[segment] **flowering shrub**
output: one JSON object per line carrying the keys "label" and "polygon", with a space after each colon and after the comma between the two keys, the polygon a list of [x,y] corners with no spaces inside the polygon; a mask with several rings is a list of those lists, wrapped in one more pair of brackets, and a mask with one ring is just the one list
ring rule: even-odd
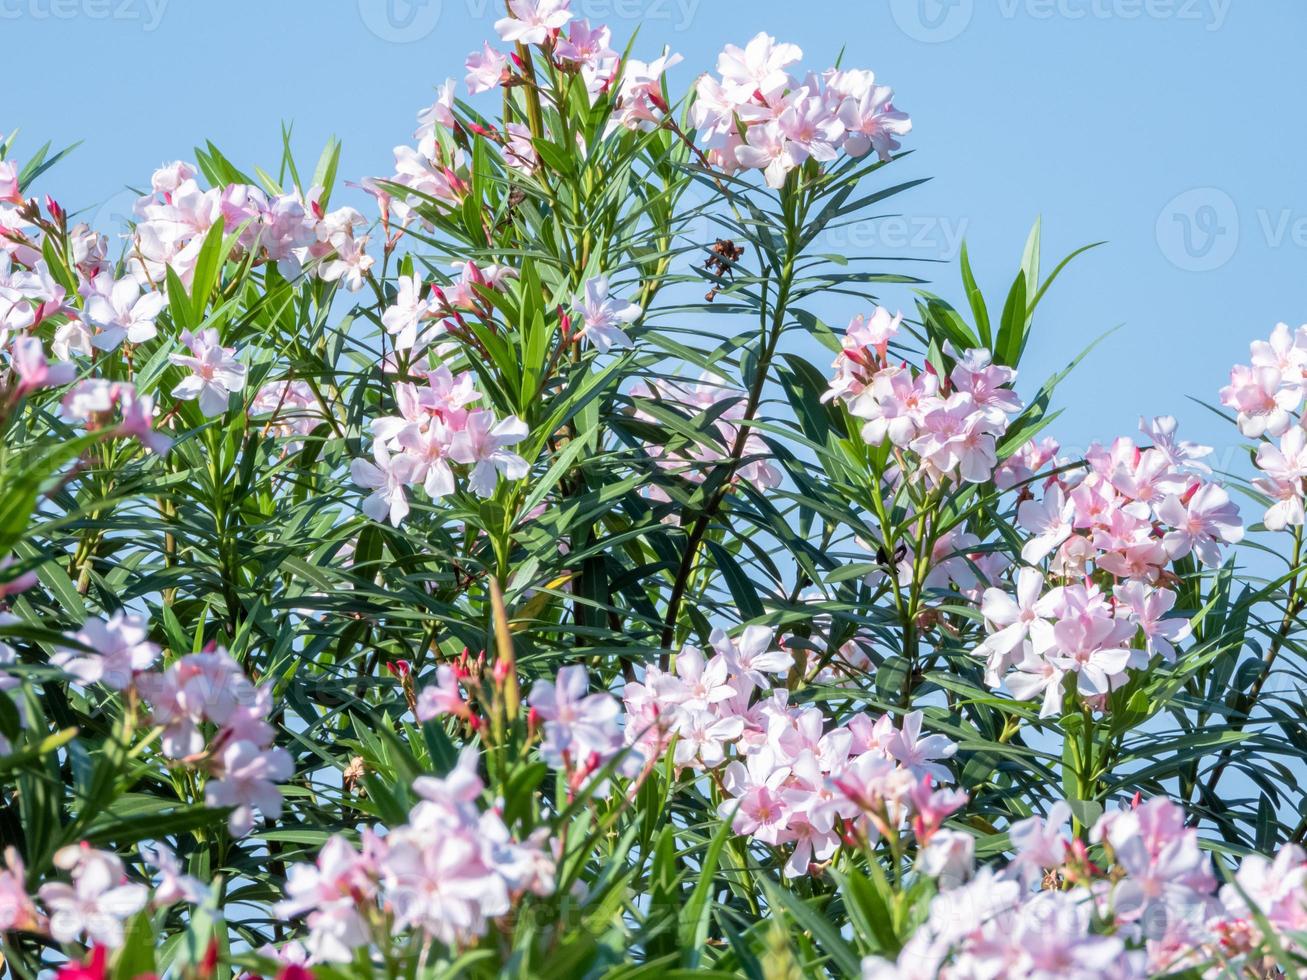
{"label": "flowering shrub", "polygon": [[155,172],[127,228],[94,228],[35,187],[59,157],[0,146],[0,940],[9,972],[67,977],[820,976],[913,977],[1293,976],[1307,959],[1302,619],[1307,328],[1277,327],[1219,396],[1252,466],[1184,440],[1170,416],[1075,453],[1049,438],[1056,377],[1036,387],[1019,370],[1039,304],[1067,261],[1042,277],[1037,227],[1001,308],[987,301],[963,252],[958,306],[920,288],[906,313],[887,297],[922,281],[822,250],[822,235],[918,184],[886,180],[912,124],[870,70],[806,68],[802,51],[763,34],[725,49],[684,99],[672,95],[669,50],[643,61],[559,0],[513,0],[459,82],[446,81],[389,173],[338,187],[335,142],[310,173],[287,148],[275,173],[242,170],[211,144]]}

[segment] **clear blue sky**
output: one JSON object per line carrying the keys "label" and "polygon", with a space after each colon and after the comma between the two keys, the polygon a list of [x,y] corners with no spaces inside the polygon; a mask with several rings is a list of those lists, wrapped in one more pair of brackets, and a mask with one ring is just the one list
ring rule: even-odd
{"label": "clear blue sky", "polygon": [[[1225,449],[1238,441],[1215,417],[1185,400],[1191,394],[1213,401],[1230,365],[1279,320],[1306,321],[1307,133],[1296,68],[1307,37],[1307,5],[1300,0],[811,0],[573,0],[574,11],[611,24],[619,37],[639,26],[645,53],[669,44],[687,59],[672,75],[676,88],[686,87],[726,41],[742,42],[761,29],[803,46],[806,65],[823,68],[845,47],[845,65],[872,67],[914,118],[913,157],[896,168],[900,178],[928,175],[936,179],[902,200],[903,222],[859,230],[860,250],[952,259],[964,233],[983,285],[1001,301],[1033,218],[1045,219],[1046,264],[1080,244],[1102,239],[1109,244],[1078,262],[1043,309],[1024,387],[1029,389],[1101,331],[1123,324],[1063,388],[1058,433],[1069,446],[1133,431],[1138,414],[1177,413],[1189,433]],[[208,137],[240,164],[275,163],[281,120],[293,120],[299,152],[312,157],[332,133],[346,141],[340,174],[349,178],[389,172],[392,146],[409,140],[417,110],[446,76],[462,77],[462,59],[492,31],[500,6],[487,0],[0,0],[0,23],[10,78],[0,129],[22,128],[19,156],[45,140],[86,142],[41,185],[70,207],[121,206],[124,186],[145,184],[152,169]],[[925,272],[946,296],[959,297],[955,263]]]}

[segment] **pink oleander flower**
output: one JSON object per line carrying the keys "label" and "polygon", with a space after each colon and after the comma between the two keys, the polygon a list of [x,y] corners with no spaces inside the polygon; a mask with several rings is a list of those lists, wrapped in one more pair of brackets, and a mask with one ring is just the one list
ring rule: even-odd
{"label": "pink oleander flower", "polygon": [[51,662],[76,678],[81,684],[102,684],[111,689],[120,691],[128,689],[137,674],[151,666],[160,654],[160,648],[148,640],[148,628],[145,620],[118,610],[107,620],[90,617],[72,639],[90,651],[68,648],[58,650],[51,658]]}
{"label": "pink oleander flower", "polygon": [[6,343],[9,335],[22,333],[31,327],[36,321],[36,313],[28,299],[16,290],[0,285],[0,347]]}
{"label": "pink oleander flower", "polygon": [[553,766],[571,768],[583,762],[593,754],[602,759],[609,758],[621,746],[621,736],[617,724],[619,705],[615,698],[604,692],[590,693],[588,674],[584,666],[572,665],[562,668],[554,681],[536,680],[528,696],[528,703],[544,723],[544,740],[541,751],[546,761]]}
{"label": "pink oleander flower", "polygon": [[617,301],[609,297],[609,283],[606,276],[600,275],[586,281],[583,296],[576,297],[576,303],[583,325],[576,335],[578,339],[585,338],[601,353],[606,353],[613,348],[629,348],[633,344],[620,325],[634,322],[641,314],[641,308],[636,304]]}
{"label": "pink oleander flower", "polygon": [[1042,695],[1040,718],[1052,717],[1061,711],[1063,692],[1063,680],[1067,671],[1057,660],[1048,658],[1036,652],[1028,643],[1013,671],[1006,675],[1005,680],[1009,691],[1019,700],[1032,700]]}
{"label": "pink oleander flower", "polygon": [[672,54],[665,48],[662,56],[650,62],[628,59],[623,66],[616,109],[608,124],[606,135],[620,127],[630,130],[648,130],[653,128],[667,111],[668,105],[662,93],[662,79],[667,70],[682,61],[681,55]]}
{"label": "pink oleander flower", "polygon": [[1018,484],[1027,484],[1054,462],[1060,449],[1059,443],[1051,438],[1045,438],[1037,442],[1033,440],[1024,444],[1019,450],[1001,463],[994,475],[995,485],[1002,490],[1010,490],[1018,487]]}
{"label": "pink oleander flower", "polygon": [[289,918],[307,914],[309,937],[306,951],[314,960],[343,963],[351,960],[354,950],[369,943],[369,933],[363,915],[365,907],[376,896],[379,871],[376,853],[359,852],[341,836],[333,835],[322,847],[314,864],[297,863],[290,867],[285,888],[287,898],[276,905],[276,915]]}
{"label": "pink oleander flower", "polygon": [[400,351],[410,350],[417,344],[421,322],[431,314],[430,300],[422,297],[425,286],[419,274],[398,277],[395,302],[382,313],[382,322],[385,330],[393,336],[396,349]]}
{"label": "pink oleander flower", "polygon": [[[850,322],[842,339],[842,349],[833,363],[837,373],[822,400],[827,401],[837,397],[851,404],[867,389],[887,361],[889,343],[897,334],[902,321],[902,313],[891,314],[886,308],[877,306],[870,317],[859,313]],[[896,444],[908,442],[909,435],[894,440]],[[880,434],[878,441],[883,441],[884,434]]]}
{"label": "pink oleander flower", "polygon": [[298,193],[275,196],[260,212],[257,219],[257,244],[261,246],[267,259],[276,264],[279,273],[287,280],[296,280],[303,272],[303,258],[308,248],[317,242],[317,222]]}
{"label": "pink oleander flower", "polygon": [[984,413],[989,420],[998,425],[1005,425],[1008,416],[1017,414],[1023,409],[1023,403],[1011,386],[1017,378],[1017,372],[1012,368],[993,364],[991,352],[983,349],[970,349],[958,356],[956,364],[949,376],[955,390],[969,394],[973,405]]}
{"label": "pink oleander flower", "polygon": [[1162,542],[1172,559],[1180,558],[1192,552],[1207,566],[1219,565],[1221,544],[1236,544],[1244,537],[1244,529],[1240,521],[1238,508],[1230,499],[1226,491],[1216,484],[1204,484],[1185,499],[1175,495],[1169,497],[1157,507],[1157,517],[1174,529],[1165,534]]}
{"label": "pink oleander flower", "polygon": [[792,81],[785,69],[803,58],[802,51],[797,45],[777,42],[775,38],[760,32],[751,39],[743,49],[733,44],[727,44],[719,55],[716,66],[725,87],[738,102],[746,102],[759,92],[766,102],[790,85]]}
{"label": "pink oleander flower", "polygon": [[592,27],[588,20],[572,20],[566,35],[559,35],[553,53],[559,61],[578,67],[587,92],[592,102],[601,94],[606,91],[615,77],[620,63],[620,54],[611,47],[611,30],[606,26]]}
{"label": "pink oleander flower", "polygon": [[29,335],[15,339],[10,349],[10,366],[17,380],[15,391],[20,396],[46,388],[57,387],[70,383],[76,376],[76,366],[67,363],[51,364],[47,361],[42,343],[39,338]]}
{"label": "pink oleander flower", "polygon": [[325,282],[342,282],[351,293],[362,289],[376,259],[366,251],[369,240],[368,235],[356,236],[353,229],[366,223],[363,218],[354,208],[342,208],[327,215],[318,223],[316,244],[310,248],[310,254],[320,259],[316,275]]}
{"label": "pink oleander flower", "polygon": [[906,448],[916,438],[923,425],[924,408],[938,401],[938,381],[934,375],[925,373],[914,376],[907,367],[890,366],[876,372],[853,398],[850,405],[851,415],[867,420],[861,430],[863,440],[873,446],[881,445],[888,439],[895,447]]}
{"label": "pink oleander flower", "polygon": [[1124,683],[1126,666],[1130,660],[1130,651],[1125,645],[1133,634],[1133,625],[1126,617],[1116,618],[1110,606],[1098,595],[1078,586],[1055,589],[1053,602],[1064,601],[1054,610],[1055,622],[1038,621],[1032,625],[1032,644],[1034,652],[1049,659],[1059,669],[1076,674],[1079,693],[1085,696],[1104,695]]}
{"label": "pink oleander flower", "polygon": [[143,861],[158,871],[159,879],[153,888],[151,903],[154,908],[163,908],[182,902],[197,904],[203,903],[209,897],[209,891],[200,880],[184,873],[177,855],[165,844],[156,842],[152,844],[142,843],[139,848]]}
{"label": "pink oleander flower", "polygon": [[154,192],[167,197],[174,193],[188,181],[197,177],[198,173],[195,167],[187,162],[179,161],[174,161],[156,170],[151,176],[151,187]]}
{"label": "pink oleander flower", "polygon": [[425,686],[418,694],[416,705],[416,716],[418,720],[424,722],[450,715],[457,717],[468,717],[469,707],[460,688],[458,679],[453,668],[448,664],[442,664],[436,669],[436,684]]}
{"label": "pink oleander flower", "polygon": [[420,425],[412,424],[405,426],[395,438],[395,442],[412,462],[412,471],[408,478],[409,483],[421,484],[430,499],[437,500],[454,493],[456,488],[453,470],[450,465],[451,455],[456,433],[438,418],[433,418]]}
{"label": "pink oleander flower", "polygon": [[745,762],[733,761],[726,768],[723,784],[729,797],[718,806],[718,816],[722,819],[732,818],[732,830],[738,834],[751,836],[765,843],[776,845],[786,842],[790,837],[788,809],[781,795],[781,788],[790,774],[789,766],[779,765],[771,752],[764,748],[749,754]]}
{"label": "pink oleander flower", "polygon": [[131,385],[121,385],[118,392],[118,399],[121,415],[121,419],[116,430],[117,435],[135,438],[147,449],[159,455],[167,454],[172,444],[172,439],[154,430],[156,409],[153,398],[147,395],[142,395]]}
{"label": "pink oleander flower", "polygon": [[148,890],[144,885],[128,882],[121,862],[116,855],[81,844],[63,847],[55,853],[54,862],[57,867],[70,873],[73,883],[48,882],[39,888],[39,897],[50,913],[49,924],[50,935],[61,943],[73,942],[84,936],[91,942],[113,949],[121,947],[124,940],[124,922],[147,904]]}
{"label": "pink oleander flower", "polygon": [[[474,311],[485,308],[487,302],[477,291],[477,287],[488,290],[502,291],[509,279],[517,278],[518,274],[512,267],[493,263],[483,267],[471,260],[459,260],[451,263],[451,267],[459,273],[458,278],[445,289],[444,303],[456,310]],[[443,313],[448,311],[443,303],[439,311]]]}
{"label": "pink oleander flower", "polygon": [[1237,424],[1241,433],[1250,438],[1257,438],[1263,435],[1278,436],[1287,430],[1293,421],[1292,412],[1296,411],[1302,400],[1302,386],[1297,383],[1286,384],[1279,370],[1273,367],[1243,366],[1232,368],[1230,384],[1220,390],[1221,403],[1237,411]]}
{"label": "pink oleander flower", "polygon": [[1109,843],[1117,864],[1126,874],[1125,879],[1117,884],[1113,898],[1118,919],[1129,921],[1143,920],[1151,907],[1182,908],[1198,904],[1215,904],[1209,897],[1217,888],[1209,859],[1200,848],[1196,830],[1186,826],[1184,810],[1164,797],[1155,797],[1130,809],[1109,812],[1102,817],[1091,831],[1091,841]]}
{"label": "pink oleander flower", "polygon": [[1307,433],[1301,425],[1294,425],[1283,433],[1278,446],[1269,442],[1260,443],[1256,453],[1256,467],[1267,475],[1253,481],[1254,485],[1274,500],[1264,515],[1264,523],[1268,530],[1282,530],[1289,525],[1300,526],[1304,524],[1304,479],[1307,475]]}
{"label": "pink oleander flower", "polygon": [[0,932],[23,931],[42,931],[43,917],[26,891],[26,869],[20,853],[13,846],[4,849],[5,868],[0,869]]}
{"label": "pink oleander flower", "polygon": [[221,346],[217,329],[207,327],[197,334],[184,330],[181,336],[182,342],[191,351],[190,355],[170,354],[170,363],[189,369],[193,372],[172,389],[172,396],[184,400],[197,400],[201,411],[208,418],[226,413],[230,396],[244,390],[248,370],[235,359],[235,349]]}
{"label": "pink oleander flower", "polygon": [[456,84],[452,78],[447,78],[438,89],[437,97],[432,105],[420,111],[417,116],[418,126],[413,135],[418,142],[418,153],[427,160],[436,160],[440,155],[437,131],[454,129],[458,125],[455,110],[455,101]]}
{"label": "pink oleander flower", "polygon": [[357,484],[372,491],[362,506],[363,513],[373,520],[380,522],[388,521],[397,528],[410,511],[405,488],[411,481],[417,462],[408,455],[390,455],[380,440],[374,446],[374,463],[358,458],[352,460],[350,470],[352,479]]}
{"label": "pink oleander flower", "polygon": [[786,98],[784,107],[775,122],[784,141],[786,161],[795,166],[800,166],[810,159],[820,162],[829,162],[837,157],[839,144],[844,135],[844,126],[821,97],[805,94],[807,89],[801,89]]}
{"label": "pink oleander flower", "polygon": [[450,458],[457,462],[473,466],[468,483],[473,492],[485,498],[494,495],[499,475],[509,480],[525,479],[530,470],[529,464],[521,457],[506,448],[524,441],[529,434],[526,424],[514,415],[496,423],[493,412],[479,409],[468,413],[464,426],[455,433],[450,449]]}
{"label": "pink oleander flower", "polygon": [[938,880],[942,889],[953,887],[969,878],[974,871],[974,859],[975,837],[969,833],[960,831],[940,830],[932,835],[928,845],[919,853],[918,866],[925,875]]}
{"label": "pink oleander flower", "polygon": [[[931,774],[912,773],[920,779],[908,793],[912,811],[911,824],[918,846],[928,846],[942,827],[944,820],[964,807],[970,798],[966,792],[953,789],[936,789]],[[952,748],[957,748],[953,743],[949,743]]]}
{"label": "pink oleander flower", "polygon": [[736,128],[736,114],[742,106],[732,90],[708,74],[702,74],[695,83],[696,97],[690,109],[690,119],[697,132],[700,142],[710,148],[719,148],[738,135]]}
{"label": "pink oleander flower", "polygon": [[295,453],[303,444],[302,439],[310,434],[323,420],[322,408],[310,385],[304,381],[295,378],[282,381],[268,382],[261,387],[250,402],[249,411],[252,418],[269,417],[265,427],[270,435],[291,440],[285,446],[286,452]]}
{"label": "pink oleander flower", "polygon": [[766,185],[772,188],[782,188],[789,173],[802,162],[789,152],[789,146],[778,121],[772,120],[748,128],[745,134],[745,142],[736,148],[736,160],[742,168],[763,170]]}
{"label": "pink oleander flower", "polygon": [[1013,823],[1009,831],[1009,838],[1017,853],[1011,865],[1029,880],[1039,880],[1047,870],[1060,868],[1066,859],[1068,847],[1064,832],[1071,815],[1071,809],[1065,801],[1059,800],[1050,807],[1047,816],[1035,816]]}
{"label": "pink oleander flower", "polygon": [[680,710],[675,713],[671,728],[676,737],[674,762],[677,767],[714,768],[725,760],[725,745],[740,737],[744,730],[744,719],[737,717],[720,718],[707,710]]}
{"label": "pink oleander flower", "polygon": [[504,162],[509,167],[528,176],[534,174],[539,168],[539,156],[536,150],[530,130],[527,126],[516,123],[508,123],[505,128]]}
{"label": "pink oleander flower", "polygon": [[1018,505],[1017,524],[1034,535],[1022,548],[1021,555],[1022,560],[1029,563],[1037,563],[1054,551],[1070,537],[1073,530],[1072,520],[1075,510],[1073,502],[1067,500],[1060,485],[1054,484],[1046,492],[1041,501],[1027,500]]}
{"label": "pink oleander flower", "polygon": [[[455,152],[452,166],[438,164],[411,146],[394,147],[395,171],[388,181],[450,206],[457,204],[466,195],[466,185],[461,182],[454,171],[465,162],[461,150]],[[373,180],[364,181],[365,188],[377,198],[381,205],[403,224],[408,224],[416,214],[414,207],[426,201],[410,203],[402,192],[382,187]],[[430,224],[423,218],[423,224]]]}
{"label": "pink oleander flower", "polygon": [[904,716],[901,725],[886,741],[884,747],[885,752],[902,766],[918,777],[929,777],[941,782],[953,782],[952,773],[943,765],[932,760],[950,758],[956,753],[957,745],[943,735],[936,734],[921,736],[923,714],[920,710],[910,712]]}
{"label": "pink oleander flower", "polygon": [[[132,385],[98,378],[88,378],[75,385],[63,398],[61,405],[64,414],[68,419],[85,424],[88,430],[111,428],[114,435],[137,438],[150,450],[159,454],[166,453],[171,445],[171,439],[153,430],[154,406],[152,398],[138,394]],[[115,409],[121,414],[119,419],[114,419]]]}
{"label": "pink oleander flower", "polygon": [[19,174],[16,162],[12,160],[0,161],[0,202],[22,205],[24,201],[19,186]]}
{"label": "pink oleander flower", "polygon": [[1239,919],[1254,919],[1253,908],[1268,920],[1271,925],[1283,933],[1307,933],[1307,854],[1296,844],[1285,844],[1272,861],[1260,854],[1250,854],[1244,857],[1235,876],[1235,884],[1224,885],[1219,892],[1221,903],[1227,915]]}
{"label": "pink oleander flower", "polygon": [[860,95],[846,98],[839,109],[839,117],[848,133],[843,149],[852,157],[860,157],[873,150],[882,161],[888,161],[901,146],[898,139],[911,131],[912,123],[907,113],[897,109],[893,104],[893,90],[887,86],[870,84]]}
{"label": "pink oleander flower", "polygon": [[668,691],[666,696],[686,710],[706,710],[711,706],[734,697],[738,692],[728,679],[728,664],[726,658],[719,654],[707,661],[698,647],[686,646],[677,654],[675,662],[675,679],[668,678]]}
{"label": "pink oleander flower", "polygon": [[220,648],[211,651],[185,655],[161,672],[143,672],[136,677],[136,689],[149,706],[153,722],[164,728],[161,743],[165,755],[177,760],[194,761],[202,755],[207,743],[200,726],[208,721],[221,729],[213,743],[215,748],[239,740],[260,746],[270,744],[274,733],[266,719],[272,705],[270,689],[253,684],[225,650]]}
{"label": "pink oleander flower", "polygon": [[442,365],[435,370],[427,373],[427,388],[419,392],[418,399],[420,406],[427,411],[450,420],[473,402],[481,399],[482,395],[476,388],[471,372],[464,372],[454,376],[446,366]]}
{"label": "pink oleander flower", "polygon": [[509,0],[508,8],[511,15],[495,22],[494,27],[502,40],[527,44],[542,45],[553,37],[573,16],[569,10],[569,0]]}
{"label": "pink oleander flower", "polygon": [[1187,619],[1176,617],[1164,618],[1173,608],[1177,598],[1175,592],[1162,588],[1151,588],[1138,581],[1124,582],[1114,588],[1114,596],[1129,609],[1137,625],[1144,634],[1148,656],[1160,656],[1166,663],[1174,663],[1176,659],[1175,645],[1191,636],[1191,626]]}
{"label": "pink oleander flower", "polygon": [[1140,418],[1140,431],[1152,440],[1153,448],[1162,453],[1173,467],[1186,467],[1204,473],[1210,472],[1210,467],[1200,461],[1213,452],[1212,448],[1187,441],[1178,441],[1175,435],[1178,425],[1177,420],[1170,416],[1159,416],[1148,422]]}
{"label": "pink oleander flower", "polygon": [[276,784],[289,778],[295,772],[290,754],[278,747],[262,748],[249,741],[237,740],[228,745],[221,753],[216,778],[211,778],[205,786],[205,804],[213,808],[234,807],[229,819],[229,832],[238,837],[249,832],[254,822],[254,811],[258,810],[266,818],[276,820],[282,812],[282,795]]}
{"label": "pink oleander flower", "polygon": [[482,50],[469,55],[465,63],[467,71],[465,82],[470,94],[478,94],[498,87],[506,77],[508,62],[506,57],[491,47],[488,42],[483,42]]}
{"label": "pink oleander flower", "polygon": [[731,673],[739,677],[745,678],[756,687],[764,688],[770,685],[769,675],[784,675],[794,666],[794,657],[783,649],[773,649],[774,631],[765,626],[747,626],[739,637],[732,638],[719,628],[714,630],[710,636],[709,641],[713,648],[724,660]]}
{"label": "pink oleander flower", "polygon": [[1029,637],[1032,625],[1037,621],[1047,619],[1053,612],[1053,598],[1043,598],[1044,577],[1036,568],[1025,567],[1017,573],[1015,600],[1000,588],[985,589],[981,604],[981,611],[990,634],[973,652],[987,659],[986,683],[996,687],[1008,666],[1020,659],[1024,644]]}

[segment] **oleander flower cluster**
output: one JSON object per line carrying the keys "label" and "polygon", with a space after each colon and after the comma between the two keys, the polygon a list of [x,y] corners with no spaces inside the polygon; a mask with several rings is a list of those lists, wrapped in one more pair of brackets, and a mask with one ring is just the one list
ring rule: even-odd
{"label": "oleander flower cluster", "polygon": [[[233,182],[220,186],[202,187],[198,169],[188,162],[175,161],[157,170],[151,178],[151,192],[136,201],[133,247],[127,265],[129,274],[142,285],[161,285],[170,269],[183,284],[190,285],[206,238],[216,228],[235,239],[235,255],[248,255],[253,262],[273,264],[285,279],[296,279],[309,271],[327,281],[341,281],[352,291],[360,290],[375,259],[367,253],[368,235],[355,233],[368,222],[356,209],[344,207],[328,212],[322,204],[324,189],[316,186],[303,193],[270,194],[249,182]],[[115,304],[123,312],[125,304]]]}
{"label": "oleander flower cluster", "polygon": [[836,374],[824,398],[843,401],[852,415],[863,421],[860,435],[871,446],[887,445],[911,455],[903,472],[937,484],[949,479],[975,483],[989,482],[998,463],[997,446],[1014,415],[1022,410],[1022,402],[1011,387],[1017,377],[1014,369],[993,363],[990,352],[981,348],[954,354],[956,364],[945,378],[929,360],[919,370],[904,361],[894,365],[889,359],[889,347],[898,334],[903,317],[878,306],[870,316],[860,314],[851,321],[842,339],[843,346],[834,363]]}
{"label": "oleander flower cluster", "polygon": [[[1000,587],[987,589],[980,604],[989,634],[974,652],[986,661],[986,682],[995,688],[1005,682],[1012,695],[1023,700],[1041,699],[1044,717],[1061,711],[1065,691],[1074,689],[1087,705],[1101,711],[1107,694],[1125,684],[1130,670],[1144,670],[1155,662],[1176,663],[1176,645],[1191,635],[1188,619],[1173,613],[1178,597],[1165,570],[1172,562],[1188,558],[1209,567],[1220,563],[1222,549],[1241,540],[1244,532],[1236,506],[1202,461],[1212,450],[1177,439],[1175,419],[1164,417],[1141,423],[1145,446],[1123,436],[1109,446],[1093,445],[1078,464],[1056,459],[1056,445],[1028,445],[1003,465],[1002,484],[1018,488],[1017,524],[1031,536],[1020,549],[1023,566],[1013,574],[1014,593]],[[1055,475],[1042,480],[1030,476],[1033,468],[1055,462]]]}
{"label": "oleander flower cluster", "polygon": [[898,726],[890,715],[856,714],[846,724],[836,725],[818,708],[791,703],[789,690],[778,681],[796,666],[791,653],[774,647],[772,630],[752,625],[734,639],[721,630],[713,632],[711,658],[695,647],[682,648],[671,672],[647,663],[642,680],[627,683],[623,692],[625,740],[648,759],[659,759],[670,750],[676,767],[711,772],[723,790],[717,816],[732,823],[732,830],[757,842],[789,851],[783,874],[792,879],[808,874],[811,865],[829,861],[844,841],[875,839],[913,827],[921,844],[927,844],[944,819],[965,803],[965,794],[933,788],[953,776],[939,761],[953,756],[957,746],[942,735],[922,735],[922,712],[910,712]]}
{"label": "oleander flower cluster", "polygon": [[253,684],[225,650],[214,649],[182,656],[162,670],[153,670],[161,649],[148,639],[148,624],[142,619],[119,610],[107,620],[92,617],[70,639],[74,645],[57,651],[49,662],[63,669],[78,686],[100,686],[116,692],[130,692],[144,702],[151,724],[160,727],[160,745],[165,757],[176,764],[208,770],[203,796],[208,807],[231,809],[228,825],[232,835],[242,836],[253,828],[255,811],[274,821],[282,811],[282,796],[276,784],[289,778],[294,768],[288,751],[272,744],[275,732],[267,719],[273,708],[270,688]]}
{"label": "oleander flower cluster", "polygon": [[419,777],[411,789],[421,798],[409,813],[408,822],[379,834],[365,828],[359,848],[340,835],[325,842],[314,864],[297,864],[289,870],[285,899],[276,906],[277,915],[303,916],[309,932],[303,948],[312,962],[349,962],[357,952],[389,943],[390,935],[403,931],[456,948],[484,935],[491,921],[508,914],[523,894],[549,895],[553,888],[554,860],[542,839],[514,842],[498,813],[477,806],[485,786],[477,773],[481,755],[471,747],[464,749],[454,769],[444,777]]}
{"label": "oleander flower cluster", "polygon": [[[871,70],[805,67],[802,50],[766,33],[736,39],[698,71],[669,49],[623,38],[563,0],[506,0],[489,36],[437,90],[384,175],[342,181],[335,139],[312,166],[287,126],[280,162],[235,162],[210,142],[154,171],[123,227],[108,227],[43,192],[63,154],[0,135],[0,955],[13,976],[90,980],[171,976],[341,980],[518,976],[1287,977],[1307,963],[1302,611],[1307,329],[1278,326],[1220,392],[1248,458],[1183,440],[1172,416],[1141,422],[1140,434],[1072,452],[1052,437],[1057,377],[1032,390],[1025,351],[1055,272],[1041,278],[1038,226],[1000,303],[961,255],[959,305],[875,257],[830,253],[829,227],[866,220],[921,181],[884,180],[913,124]],[[1246,538],[1239,495],[1265,516]]]}
{"label": "oleander flower cluster", "polygon": [[[871,958],[863,963],[863,978],[1023,976],[1148,978],[1195,970],[1202,976],[1255,975],[1263,966],[1251,953],[1269,933],[1293,948],[1307,918],[1307,857],[1299,847],[1287,844],[1273,860],[1254,854],[1245,858],[1230,882],[1220,886],[1194,829],[1186,825],[1183,810],[1162,796],[1105,813],[1084,837],[1067,835],[1070,807],[1059,801],[1046,814],[1016,822],[1010,832],[1016,856],[1002,868],[975,867],[968,854],[940,872],[922,854],[922,867],[941,881],[942,890],[930,903],[929,916],[893,962]],[[1225,968],[1205,969],[1213,959]]]}
{"label": "oleander flower cluster", "polygon": [[67,875],[70,881],[52,880],[42,884],[35,898],[26,891],[26,866],[13,848],[6,849],[4,870],[0,870],[0,893],[4,898],[0,913],[0,928],[45,936],[57,942],[72,943],[84,939],[100,949],[116,949],[124,945],[126,921],[148,906],[157,911],[183,902],[198,906],[208,899],[208,891],[199,880],[181,871],[175,854],[165,844],[142,844],[139,857],[148,884],[129,878],[123,862],[117,855],[82,843],[63,847],[52,857],[55,868]]}
{"label": "oleander flower cluster", "polygon": [[711,162],[727,174],[743,170],[761,170],[769,187],[780,187],[790,172],[812,161],[819,165],[836,160],[841,153],[855,159],[873,152],[884,162],[900,147],[899,138],[912,130],[909,117],[893,105],[893,89],[877,83],[873,71],[831,68],[823,72],[795,76],[786,70],[803,59],[801,48],[759,32],[744,48],[728,44],[717,59],[717,75],[705,74],[698,79],[691,117]]}
{"label": "oleander flower cluster", "polygon": [[1252,484],[1265,497],[1266,507],[1263,523],[1267,530],[1276,531],[1304,525],[1304,479],[1307,475],[1307,431],[1303,427],[1300,413],[1307,381],[1307,325],[1293,331],[1282,322],[1276,326],[1268,340],[1250,344],[1251,365],[1237,365],[1231,370],[1230,384],[1219,391],[1221,404],[1237,412],[1236,423],[1241,434],[1257,441],[1254,464],[1261,474]]}
{"label": "oleander flower cluster", "polygon": [[408,487],[420,486],[430,500],[436,501],[457,491],[453,464],[466,468],[468,489],[483,498],[493,495],[500,477],[518,481],[527,475],[528,463],[510,449],[529,435],[526,427],[515,415],[498,421],[492,411],[471,405],[482,397],[468,371],[455,376],[443,365],[427,374],[425,385],[399,381],[394,388],[398,415],[373,419],[371,426],[374,438],[374,462],[356,458],[350,466],[354,482],[372,492],[362,504],[363,513],[375,520],[388,520],[397,527],[409,513]]}

